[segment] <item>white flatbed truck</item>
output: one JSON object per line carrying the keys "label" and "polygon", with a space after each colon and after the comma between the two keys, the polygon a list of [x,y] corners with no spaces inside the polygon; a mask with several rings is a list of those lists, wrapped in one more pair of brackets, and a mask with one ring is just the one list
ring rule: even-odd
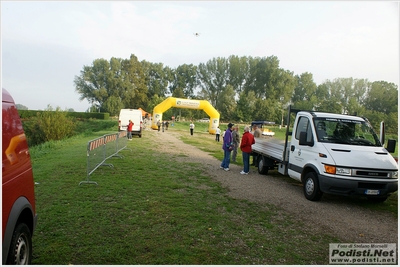
{"label": "white flatbed truck", "polygon": [[[388,149],[383,148],[384,135],[379,139],[366,118],[349,115],[310,111],[302,111],[289,107],[285,140],[279,140],[269,137],[256,138],[255,142],[252,146],[252,153],[255,157],[255,161],[259,174],[267,174],[269,170],[277,168],[279,173],[287,175],[303,184],[304,195],[308,200],[317,201],[322,197],[323,193],[343,195],[362,195],[375,202],[385,201],[389,195],[398,190],[398,164],[391,154],[395,150],[396,140],[388,140]],[[293,116],[292,114],[296,115],[292,130],[290,132],[290,120]]]}

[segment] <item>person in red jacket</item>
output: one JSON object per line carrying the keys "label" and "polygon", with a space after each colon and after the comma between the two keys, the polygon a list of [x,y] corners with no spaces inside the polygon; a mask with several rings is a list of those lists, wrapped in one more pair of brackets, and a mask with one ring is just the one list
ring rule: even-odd
{"label": "person in red jacket", "polygon": [[127,126],[127,136],[128,140],[132,140],[132,135],[131,131],[132,133],[132,128],[134,124],[131,120],[129,120],[129,124]]}
{"label": "person in red jacket", "polygon": [[247,175],[249,173],[250,165],[250,156],[252,152],[252,144],[255,144],[255,140],[253,134],[250,133],[250,129],[249,126],[245,126],[244,131],[244,133],[242,137],[240,145],[240,149],[242,150],[242,154],[244,169],[239,173]]}

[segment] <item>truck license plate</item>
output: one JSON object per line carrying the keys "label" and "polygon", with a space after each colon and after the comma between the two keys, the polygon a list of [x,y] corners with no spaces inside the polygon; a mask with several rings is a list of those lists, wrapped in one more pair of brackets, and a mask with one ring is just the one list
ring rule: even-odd
{"label": "truck license plate", "polygon": [[379,195],[380,191],[378,190],[365,190],[365,194],[368,195]]}

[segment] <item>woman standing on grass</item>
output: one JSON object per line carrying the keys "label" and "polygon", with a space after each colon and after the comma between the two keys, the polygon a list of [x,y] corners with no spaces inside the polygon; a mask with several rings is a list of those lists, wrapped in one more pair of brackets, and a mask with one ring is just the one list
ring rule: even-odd
{"label": "woman standing on grass", "polygon": [[227,129],[223,138],[223,143],[222,148],[224,151],[224,158],[220,166],[220,168],[226,170],[224,171],[229,171],[229,166],[230,162],[231,152],[233,148],[232,145],[233,145],[232,134],[232,128],[234,124],[230,123],[228,125],[228,129]]}
{"label": "woman standing on grass", "polygon": [[255,140],[253,134],[249,133],[250,129],[248,126],[245,126],[244,131],[241,142],[240,147],[242,151],[242,154],[244,169],[239,173],[247,175],[249,173],[250,163],[250,157],[252,150],[252,144],[255,144]]}

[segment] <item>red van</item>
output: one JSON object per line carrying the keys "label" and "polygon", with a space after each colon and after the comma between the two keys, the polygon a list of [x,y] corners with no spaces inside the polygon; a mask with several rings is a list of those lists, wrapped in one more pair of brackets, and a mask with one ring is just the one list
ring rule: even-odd
{"label": "red van", "polygon": [[28,146],[20,118],[13,99],[9,93],[3,88],[2,91],[2,190],[2,264],[30,264],[32,259],[32,235],[36,226],[37,216],[35,209],[35,199],[33,174]]}

